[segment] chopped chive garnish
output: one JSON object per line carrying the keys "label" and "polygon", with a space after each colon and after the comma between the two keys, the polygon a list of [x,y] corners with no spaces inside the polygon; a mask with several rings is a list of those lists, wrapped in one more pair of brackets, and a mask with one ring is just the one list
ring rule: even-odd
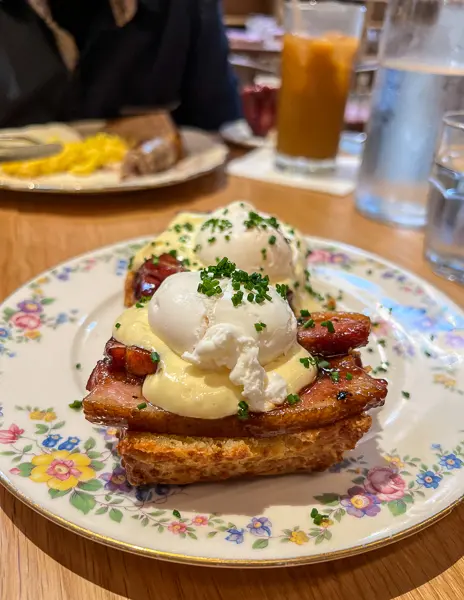
{"label": "chopped chive garnish", "polygon": [[309,319],[303,324],[303,328],[307,329],[308,328],[314,328],[315,326],[315,322],[313,319]]}
{"label": "chopped chive garnish", "polygon": [[266,260],[267,256],[267,250],[264,248],[261,249],[261,253],[262,255],[264,260]]}
{"label": "chopped chive garnish", "polygon": [[315,366],[316,362],[315,359],[309,357],[299,358],[300,363],[307,369],[311,368],[309,367],[311,366]]}
{"label": "chopped chive garnish", "polygon": [[349,381],[353,379],[353,375],[351,373],[347,372],[345,376],[345,379]]}
{"label": "chopped chive garnish", "polygon": [[329,333],[334,333],[335,331],[334,325],[333,325],[332,321],[329,320],[321,322],[321,326],[326,327]]}
{"label": "chopped chive garnish", "polygon": [[175,249],[173,249],[169,251],[168,254],[172,256],[173,258],[177,258],[177,250]]}
{"label": "chopped chive garnish", "polygon": [[115,326],[116,329],[118,329],[122,326],[121,325],[120,323],[116,323]]}
{"label": "chopped chive garnish", "polygon": [[158,257],[154,255],[153,254],[151,258],[153,265],[158,265],[159,261],[159,257]]}
{"label": "chopped chive garnish", "polygon": [[144,307],[144,303],[139,302],[138,301],[135,305],[136,308],[140,308]]}
{"label": "chopped chive garnish", "polygon": [[152,352],[150,356],[152,361],[153,362],[155,363],[160,361],[160,355],[155,351],[153,352]]}
{"label": "chopped chive garnish", "polygon": [[141,403],[137,405],[137,409],[141,410],[147,407],[147,403],[146,402],[142,402],[144,403]]}
{"label": "chopped chive garnish", "polygon": [[233,225],[229,220],[225,219],[212,218],[203,223],[200,230],[211,229],[212,234],[217,232],[215,231],[223,232],[227,230],[232,229]]}
{"label": "chopped chive garnish", "polygon": [[83,404],[83,402],[79,400],[76,400],[74,401],[68,405],[71,409],[78,410],[79,410],[82,408]]}
{"label": "chopped chive garnish", "polygon": [[194,248],[194,252],[196,253],[200,251],[202,247],[200,244],[196,244]]}
{"label": "chopped chive garnish", "polygon": [[77,363],[75,366],[76,369],[79,370],[81,369],[81,363]]}
{"label": "chopped chive garnish", "polygon": [[133,256],[131,257],[130,258],[128,264],[128,270],[132,270],[134,260],[134,256]]}
{"label": "chopped chive garnish", "polygon": [[276,236],[273,235],[269,237],[268,241],[270,245],[275,245],[277,239]]}
{"label": "chopped chive garnish", "polygon": [[302,309],[300,312],[301,316],[304,317],[309,317],[311,316],[309,311],[306,309]]}
{"label": "chopped chive garnish", "polygon": [[230,235],[225,235],[225,239],[227,242],[230,241]]}
{"label": "chopped chive garnish", "polygon": [[286,284],[281,284],[277,283],[275,287],[276,287],[276,291],[281,295],[283,299],[287,299],[288,287]]}
{"label": "chopped chive garnish", "polygon": [[212,236],[214,237],[209,238],[208,241],[209,244],[213,244],[216,240],[216,237]]}
{"label": "chopped chive garnish", "polygon": [[334,383],[338,383],[340,378],[340,374],[339,371],[334,371],[330,373],[330,376],[332,380]]}
{"label": "chopped chive garnish", "polygon": [[238,404],[238,410],[237,414],[238,418],[243,420],[248,419],[249,415],[249,408],[248,403],[242,400]]}
{"label": "chopped chive garnish", "polygon": [[402,395],[405,399],[409,399],[410,397],[410,393],[406,391],[401,391]]}
{"label": "chopped chive garnish", "polygon": [[321,361],[317,361],[317,364],[318,368],[322,369],[326,369],[330,367],[330,363],[328,361],[324,360],[319,360]]}
{"label": "chopped chive garnish", "polygon": [[254,326],[257,332],[261,332],[265,327],[266,329],[266,324],[265,324],[261,322],[257,322],[259,323],[255,323]]}
{"label": "chopped chive garnish", "polygon": [[255,212],[250,211],[248,214],[248,219],[244,221],[244,224],[247,229],[251,229],[256,227],[260,227],[263,229],[267,229],[268,226],[278,229],[279,228],[279,224],[276,218],[274,217],[265,218]]}
{"label": "chopped chive garnish", "polygon": [[300,400],[300,398],[298,394],[290,394],[287,396],[287,400],[290,405],[292,405],[297,404]]}
{"label": "chopped chive garnish", "polygon": [[386,340],[384,339],[380,339],[376,342],[383,347],[387,346],[386,345]]}

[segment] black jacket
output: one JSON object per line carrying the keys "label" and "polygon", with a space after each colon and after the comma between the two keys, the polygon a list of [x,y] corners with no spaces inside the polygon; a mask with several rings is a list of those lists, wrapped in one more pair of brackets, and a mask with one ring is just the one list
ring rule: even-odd
{"label": "black jacket", "polygon": [[50,4],[57,23],[72,34],[79,48],[80,60],[77,68],[71,75],[65,67],[49,29],[24,0],[0,0],[0,127],[14,126],[58,120],[115,117],[126,107],[147,107],[178,105],[173,116],[178,122],[207,129],[217,129],[222,123],[238,118],[241,112],[235,77],[228,62],[228,47],[222,20],[219,0],[139,0],[139,7],[134,19],[122,28],[117,27],[107,0],[52,0]]}

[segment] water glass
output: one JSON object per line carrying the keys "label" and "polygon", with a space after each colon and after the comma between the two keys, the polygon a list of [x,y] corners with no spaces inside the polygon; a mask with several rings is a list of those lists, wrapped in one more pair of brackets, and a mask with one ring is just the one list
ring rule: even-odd
{"label": "water glass", "polygon": [[464,283],[464,111],[445,114],[443,121],[443,132],[432,169],[432,173],[429,182],[428,207],[428,219],[425,240],[425,256],[435,273],[453,281]]}

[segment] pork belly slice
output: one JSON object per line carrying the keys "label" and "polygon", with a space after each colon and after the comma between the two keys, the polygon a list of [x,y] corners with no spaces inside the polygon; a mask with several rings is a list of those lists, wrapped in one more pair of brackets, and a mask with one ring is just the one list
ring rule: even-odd
{"label": "pork belly slice", "polygon": [[[371,327],[370,317],[357,313],[333,312],[316,312],[309,317],[299,318],[298,337],[299,344],[313,354],[321,356],[335,356],[346,355],[351,350],[367,345]],[[309,322],[312,327],[304,327]]]}
{"label": "pork belly slice", "polygon": [[141,410],[137,407],[145,401],[142,394],[142,383],[132,377],[128,380],[114,379],[114,388],[110,370],[98,380],[84,401],[85,418],[94,423],[126,427],[130,430],[166,434],[201,437],[267,437],[285,433],[293,433],[324,426],[342,419],[361,413],[365,410],[383,405],[387,392],[387,381],[380,379],[373,379],[363,368],[358,356],[348,356],[328,360],[327,369],[321,370],[315,382],[300,392],[300,402],[291,406],[286,404],[268,413],[251,413],[247,420],[239,420],[235,415],[220,419],[200,419],[180,416],[149,404]]}
{"label": "pork belly slice", "polygon": [[[148,259],[142,264],[138,270],[128,272],[126,277],[125,286],[125,297],[124,302],[126,307],[130,307],[143,297],[151,297],[166,278],[178,272],[186,270],[180,261],[170,254],[165,253],[157,257]],[[157,248],[153,247],[154,255]]]}

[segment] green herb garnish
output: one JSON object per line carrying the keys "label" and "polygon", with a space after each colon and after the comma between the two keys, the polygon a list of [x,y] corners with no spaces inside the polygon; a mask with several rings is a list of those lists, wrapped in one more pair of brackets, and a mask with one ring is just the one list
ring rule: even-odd
{"label": "green herb garnish", "polygon": [[83,403],[83,401],[77,400],[74,401],[68,405],[71,409],[78,410],[82,409]]}
{"label": "green herb garnish", "polygon": [[209,244],[214,244],[212,243],[216,242],[216,237],[212,236],[214,237],[209,238],[208,241]]}
{"label": "green herb garnish", "polygon": [[403,398],[408,399],[410,398],[410,393],[406,391],[402,391],[401,393],[402,393]]}
{"label": "green herb garnish", "polygon": [[81,363],[77,363],[75,366],[76,369],[79,370],[81,369]]}
{"label": "green herb garnish", "polygon": [[239,419],[245,420],[249,418],[249,408],[248,403],[242,400],[238,404],[238,410],[237,415]]}
{"label": "green herb garnish", "polygon": [[283,299],[287,299],[288,287],[289,286],[285,284],[281,284],[277,283],[275,287],[278,294],[279,293],[282,297]]}
{"label": "green herb garnish", "polygon": [[346,380],[351,381],[353,379],[353,375],[351,373],[347,372],[345,376],[345,378]]}
{"label": "green herb garnish", "polygon": [[309,317],[311,316],[309,311],[306,309],[302,309],[300,312],[301,316],[304,317]]}
{"label": "green herb garnish", "polygon": [[118,329],[122,326],[121,325],[120,323],[116,323],[115,326],[116,329]]}
{"label": "green herb garnish", "polygon": [[160,361],[160,355],[155,351],[150,354],[150,355],[152,362],[156,363]]}
{"label": "green herb garnish", "polygon": [[261,322],[257,322],[259,323],[255,323],[254,326],[257,332],[261,332],[265,327],[266,329],[266,324],[265,324]]}
{"label": "green herb garnish", "polygon": [[334,333],[335,331],[334,325],[333,325],[332,321],[329,320],[321,322],[321,326],[326,327],[329,333]]}
{"label": "green herb garnish", "polygon": [[300,398],[298,394],[289,394],[287,397],[288,404],[293,405],[298,403],[299,401],[300,403]]}
{"label": "green herb garnish", "polygon": [[232,229],[232,224],[229,220],[225,219],[212,218],[203,223],[201,230],[211,229],[212,234],[217,232],[215,231],[223,232],[227,230]]}
{"label": "green herb garnish", "polygon": [[172,257],[177,259],[177,250],[175,249],[173,249],[169,251],[168,254],[172,256]]}
{"label": "green herb garnish", "polygon": [[276,236],[273,235],[269,237],[268,241],[270,245],[275,245],[277,239]]}
{"label": "green herb garnish", "polygon": [[147,407],[147,403],[146,402],[142,402],[144,403],[141,403],[137,405],[137,409],[141,410]]}
{"label": "green herb garnish", "polygon": [[244,224],[247,229],[251,229],[256,227],[260,227],[263,229],[267,229],[268,226],[278,229],[279,228],[279,224],[276,218],[274,217],[265,218],[255,212],[251,211],[248,214],[248,219],[244,221]]}
{"label": "green herb garnish", "polygon": [[326,369],[330,367],[330,363],[328,361],[324,360],[318,360],[317,363],[318,368],[322,369]]}
{"label": "green herb garnish", "polygon": [[338,383],[340,378],[340,374],[339,371],[334,371],[330,373],[331,380],[335,383]]}
{"label": "green herb garnish", "polygon": [[128,270],[132,270],[133,265],[134,261],[134,256],[130,257],[128,264]]}
{"label": "green herb garnish", "polygon": [[303,328],[307,329],[308,328],[314,328],[315,326],[315,322],[313,319],[309,319],[303,324]]}

